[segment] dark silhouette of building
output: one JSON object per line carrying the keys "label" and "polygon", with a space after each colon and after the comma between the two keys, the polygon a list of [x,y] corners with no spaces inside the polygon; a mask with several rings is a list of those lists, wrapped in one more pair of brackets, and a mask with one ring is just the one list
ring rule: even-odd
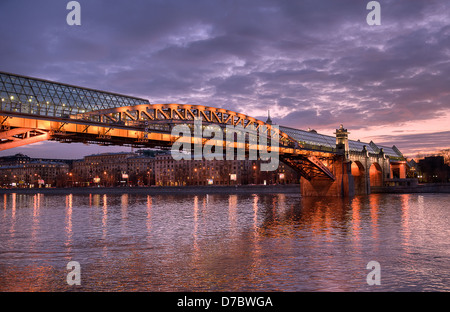
{"label": "dark silhouette of building", "polygon": [[423,159],[419,160],[418,166],[419,168],[419,172],[418,176],[419,182],[424,183],[443,183],[450,182],[450,166],[445,163],[443,156],[430,156]]}

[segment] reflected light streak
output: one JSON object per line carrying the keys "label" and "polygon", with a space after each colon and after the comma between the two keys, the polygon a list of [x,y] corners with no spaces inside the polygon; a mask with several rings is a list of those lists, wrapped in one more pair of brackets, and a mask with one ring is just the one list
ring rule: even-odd
{"label": "reflected light streak", "polygon": [[16,212],[16,193],[12,193],[11,196],[12,201],[11,205],[12,205],[11,219],[11,223],[10,234],[13,239],[15,236],[15,230]]}
{"label": "reflected light streak", "polygon": [[[199,261],[200,256],[200,252],[198,244],[198,196],[195,196],[194,199],[194,208],[193,206],[194,220],[193,239],[193,257],[195,262]],[[205,200],[204,198],[203,205],[205,205]]]}
{"label": "reflected light streak", "polygon": [[93,197],[93,204],[97,209],[100,205],[100,195],[98,194],[94,194]]}
{"label": "reflected light streak", "polygon": [[103,213],[102,218],[102,222],[103,238],[106,238],[107,232],[107,225],[108,211],[107,200],[107,196],[105,193],[103,196],[103,204],[102,211]]}
{"label": "reflected light streak", "polygon": [[229,208],[228,210],[229,214],[230,228],[230,232],[234,234],[236,231],[236,222],[237,222],[236,218],[237,200],[238,202],[237,195],[230,195],[229,198]]}
{"label": "reflected light streak", "polygon": [[254,195],[253,198],[253,227],[254,235],[257,236],[258,226],[258,202],[259,198],[258,195]]}
{"label": "reflected light streak", "polygon": [[[360,240],[361,220],[360,214],[361,208],[361,201],[359,197],[355,197],[352,202],[351,206],[352,210],[352,224],[353,240],[357,242],[361,241]],[[356,248],[357,244],[355,244]]]}
{"label": "reflected light streak", "polygon": [[372,227],[372,231],[373,239],[377,240],[378,241],[379,232],[378,234],[378,211],[380,203],[380,195],[378,194],[371,194],[370,197],[370,203],[369,201],[370,209],[371,223]]}
{"label": "reflected light streak", "polygon": [[37,213],[37,198],[38,194],[35,194],[33,197],[33,217],[36,217]]}
{"label": "reflected light streak", "polygon": [[278,194],[277,196],[277,200],[278,206],[276,210],[277,217],[279,218],[285,214],[286,210],[286,198],[285,194]]}
{"label": "reflected light streak", "polygon": [[261,249],[260,242],[260,238],[258,235],[258,212],[259,210],[258,203],[260,199],[258,195],[254,195],[253,198],[253,234],[254,232],[253,241],[253,251],[252,263],[250,269],[252,273],[252,275],[257,275],[260,269],[262,261],[262,255],[263,253]]}
{"label": "reflected light streak", "polygon": [[31,249],[33,249],[34,251],[35,244],[37,240],[37,232],[39,228],[39,220],[40,208],[40,204],[39,197],[40,199],[40,194],[35,194],[33,197],[33,214],[32,223],[31,236],[32,244]]}
{"label": "reflected light streak", "polygon": [[[322,230],[321,223],[322,222],[321,217],[321,207],[322,203],[318,201],[318,202],[314,201],[310,198],[303,200],[303,206],[309,206],[307,210],[305,212],[305,217],[308,221],[309,223],[309,227],[313,236],[312,238],[315,239],[316,237],[320,237],[321,231]],[[309,204],[304,204],[307,203]]]}
{"label": "reflected light streak", "polygon": [[149,235],[151,230],[151,226],[152,208],[152,197],[149,195],[147,195],[147,222],[146,224],[148,233]]}
{"label": "reflected light streak", "polygon": [[16,193],[12,193],[12,216],[13,220],[15,220],[16,208]]}
{"label": "reflected light streak", "polygon": [[404,244],[409,250],[410,241],[410,237],[411,231],[409,221],[410,221],[409,210],[409,201],[410,195],[408,194],[403,194],[402,193],[401,198],[402,221],[401,223],[404,243]]}
{"label": "reflected light streak", "polygon": [[128,217],[128,203],[129,199],[128,194],[122,194],[121,199],[121,230],[123,234],[126,234],[126,228]]}
{"label": "reflected light streak", "polygon": [[67,240],[65,244],[67,246],[69,246],[69,252],[71,248],[72,238],[72,206],[73,208],[72,201],[72,194],[69,195],[66,195],[66,228],[65,226],[67,236]]}
{"label": "reflected light streak", "polygon": [[[102,220],[102,239],[105,240],[107,236],[107,227],[108,211],[107,196],[105,193],[103,196],[103,202],[102,213],[103,211]],[[107,244],[104,244],[103,249],[103,257],[106,257],[107,255]]]}
{"label": "reflected light streak", "polygon": [[4,194],[3,201],[4,210],[3,211],[3,219],[6,219],[7,215],[7,194]]}

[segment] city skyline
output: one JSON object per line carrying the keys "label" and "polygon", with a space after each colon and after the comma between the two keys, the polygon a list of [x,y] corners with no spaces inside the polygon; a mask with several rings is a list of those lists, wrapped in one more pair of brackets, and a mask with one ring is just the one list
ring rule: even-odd
{"label": "city skyline", "polygon": [[[368,26],[366,2],[342,1],[298,2],[252,1],[244,3],[215,2],[149,1],[117,2],[113,5],[105,1],[81,2],[81,26],[70,26],[66,24],[67,3],[14,1],[0,4],[0,14],[8,30],[1,32],[0,37],[7,44],[0,46],[0,70],[144,98],[153,103],[182,103],[222,107],[265,120],[269,109],[274,123],[303,130],[310,128],[329,136],[342,122],[349,130],[351,139],[391,146],[395,144],[406,156],[413,157],[419,153],[432,153],[448,147],[450,116],[449,109],[449,26],[446,15],[450,5],[444,1],[429,3],[418,1],[380,1],[382,16],[380,26]],[[79,144],[65,145],[55,142],[46,142],[0,152],[0,156],[22,153],[35,157],[77,158],[90,154],[132,150],[128,147],[105,147]]]}

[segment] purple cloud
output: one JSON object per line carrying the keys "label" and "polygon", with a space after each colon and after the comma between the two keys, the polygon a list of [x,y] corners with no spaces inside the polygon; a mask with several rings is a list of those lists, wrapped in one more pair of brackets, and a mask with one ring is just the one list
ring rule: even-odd
{"label": "purple cloud", "polygon": [[[273,119],[279,124],[304,129],[310,127],[318,130],[334,128],[343,122],[348,128],[363,130],[369,127],[395,125],[410,121],[425,122],[440,116],[450,109],[450,25],[447,14],[450,4],[446,1],[393,0],[379,1],[382,9],[382,26],[366,25],[366,2],[324,0],[320,1],[291,1],[259,0],[240,2],[216,1],[105,1],[79,1],[82,9],[82,26],[70,27],[65,22],[66,2],[17,0],[0,2],[0,17],[2,21],[0,36],[0,70],[55,80],[72,84],[147,98],[153,103],[174,102],[216,106],[246,113],[265,120],[267,110],[271,110]],[[410,144],[402,139],[397,146],[406,148]]]}

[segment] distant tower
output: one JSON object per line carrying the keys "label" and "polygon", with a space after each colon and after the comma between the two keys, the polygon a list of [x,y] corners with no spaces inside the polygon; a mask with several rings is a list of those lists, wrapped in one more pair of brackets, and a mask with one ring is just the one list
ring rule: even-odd
{"label": "distant tower", "polygon": [[343,150],[345,154],[345,157],[348,158],[349,149],[348,136],[349,133],[346,128],[345,130],[342,124],[341,124],[338,130],[337,128],[335,133],[336,135],[336,148],[339,150]]}
{"label": "distant tower", "polygon": [[268,117],[266,121],[267,124],[272,125],[272,121],[270,117],[270,110],[268,110]]}

